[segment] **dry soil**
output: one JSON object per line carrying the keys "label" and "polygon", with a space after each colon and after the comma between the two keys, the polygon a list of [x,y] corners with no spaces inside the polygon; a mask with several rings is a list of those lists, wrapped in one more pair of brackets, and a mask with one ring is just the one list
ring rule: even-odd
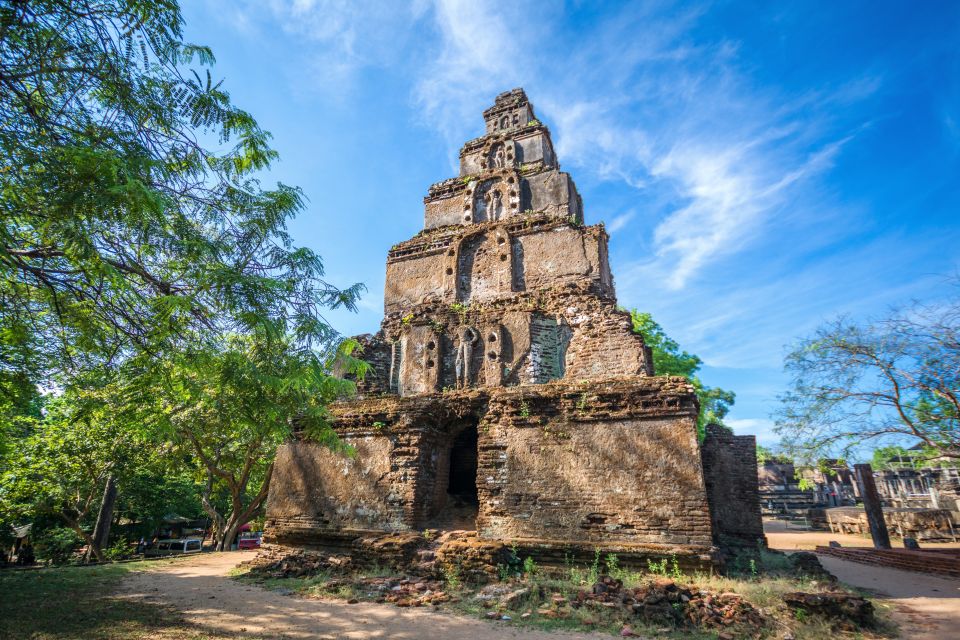
{"label": "dry soil", "polygon": [[[867,590],[892,605],[894,618],[901,627],[901,637],[913,640],[937,640],[960,639],[960,581],[944,577],[872,566],[821,556],[821,563],[844,583]],[[846,546],[872,547],[870,539],[863,537],[786,528],[782,522],[765,522],[765,529],[770,547],[786,551],[814,548],[834,540]],[[958,543],[931,544],[922,542],[922,547],[960,547]]]}
{"label": "dry soil", "polygon": [[412,640],[442,639],[453,640],[544,640],[562,638],[577,638],[583,640],[610,640],[611,635],[528,631],[510,627],[507,622],[493,622],[456,616],[424,608],[401,609],[391,605],[368,603],[348,604],[341,600],[319,600],[299,598],[241,583],[228,577],[228,572],[241,561],[249,559],[253,552],[203,554],[131,575],[124,580],[122,596],[170,605],[183,614],[188,622],[209,633],[248,635],[252,637],[323,640],[365,640],[369,639]]}
{"label": "dry soil", "polygon": [[[209,633],[246,635],[256,638],[363,640],[372,639],[411,640],[428,639],[471,640],[544,640],[562,638],[586,640],[610,640],[610,635],[523,630],[511,627],[507,623],[478,620],[426,609],[399,609],[391,605],[367,603],[348,604],[341,600],[319,600],[294,597],[230,579],[227,573],[239,563],[251,557],[252,551],[197,555],[131,575],[123,581],[122,592],[125,597],[169,605],[178,611],[194,626]],[[914,640],[946,640],[960,637],[960,581],[922,574],[868,566],[823,556],[822,563],[843,582],[872,592],[893,606],[894,617],[901,626],[903,638]],[[787,533],[772,531],[768,536],[771,546],[789,551],[823,544],[821,533],[793,531]],[[857,539],[862,547],[865,540]]]}

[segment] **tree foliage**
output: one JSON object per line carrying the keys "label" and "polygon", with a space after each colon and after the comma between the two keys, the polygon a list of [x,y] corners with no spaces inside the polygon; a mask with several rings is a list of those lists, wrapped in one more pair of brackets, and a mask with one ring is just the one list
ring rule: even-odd
{"label": "tree foliage", "polygon": [[98,395],[68,390],[68,392],[48,402],[42,418],[34,421],[28,433],[17,442],[17,446],[7,458],[0,474],[0,522],[8,524],[30,522],[40,514],[55,517],[87,544],[98,559],[102,559],[101,551],[93,542],[87,527],[95,516],[107,477],[113,475],[122,485],[148,463],[150,448],[140,435],[124,426],[117,418],[118,407]]}
{"label": "tree foliage", "polygon": [[320,258],[307,249],[294,247],[284,225],[304,206],[301,190],[281,184],[266,189],[257,177],[276,157],[268,136],[248,113],[236,107],[206,67],[214,61],[209,49],[182,42],[182,20],[176,1],[104,0],[40,0],[0,4],[0,319],[0,391],[17,394],[16,380],[43,378],[41,371],[121,359],[133,351],[157,353],[192,331],[227,333],[271,329],[305,342],[324,341],[333,335],[320,313],[325,306],[353,305],[359,284],[343,291],[325,282]]}
{"label": "tree foliage", "polygon": [[[140,358],[123,369],[116,388],[128,410],[130,421],[145,425],[151,432],[160,434],[173,445],[175,454],[187,460],[203,483],[202,505],[214,524],[219,546],[231,543],[239,527],[262,514],[273,472],[273,461],[277,447],[297,428],[313,440],[334,448],[343,447],[328,422],[327,403],[356,391],[353,383],[330,374],[334,364],[312,348],[297,347],[292,339],[277,339],[267,335],[255,334],[232,337],[216,348],[186,349],[168,358]],[[351,356],[351,342],[335,354],[339,366],[354,374],[362,374],[367,365]],[[226,497],[222,506],[214,499],[218,493]]]}
{"label": "tree foliage", "polygon": [[702,365],[702,360],[697,356],[682,350],[677,342],[670,338],[649,313],[632,310],[631,315],[633,331],[642,335],[646,344],[652,350],[654,371],[656,375],[682,376],[687,378],[694,387],[700,403],[700,412],[698,418],[698,431],[702,434],[706,424],[718,424],[723,426],[723,419],[735,401],[735,393],[716,387],[707,387],[696,374]]}
{"label": "tree foliage", "polygon": [[150,498],[150,479],[162,476],[204,487],[205,507],[227,533],[263,508],[275,448],[297,420],[322,442],[336,447],[332,432],[323,428],[324,404],[350,386],[330,374],[334,358],[350,373],[362,375],[363,365],[351,355],[355,343],[341,341],[322,315],[326,308],[353,308],[362,284],[341,289],[325,281],[319,256],[293,244],[286,225],[306,203],[301,190],[284,184],[266,185],[262,177],[277,156],[255,118],[235,105],[211,73],[212,51],[182,41],[182,17],[176,0],[20,0],[0,4],[0,456],[0,499],[4,522],[44,521],[52,514],[89,544],[91,519],[108,476],[118,480],[118,507],[151,513],[130,516],[156,518],[157,512],[136,501]]}
{"label": "tree foliage", "polygon": [[768,462],[781,463],[792,463],[792,459],[788,456],[774,451],[768,448],[758,444],[756,450],[757,461],[759,465],[763,465]]}
{"label": "tree foliage", "polygon": [[921,443],[934,456],[960,458],[960,299],[953,288],[954,297],[938,305],[913,304],[875,321],[859,324],[847,318],[839,318],[822,326],[810,337],[798,343],[787,357],[785,367],[792,377],[791,390],[781,398],[777,430],[794,450],[810,455],[826,451],[845,452],[868,442],[874,446]]}

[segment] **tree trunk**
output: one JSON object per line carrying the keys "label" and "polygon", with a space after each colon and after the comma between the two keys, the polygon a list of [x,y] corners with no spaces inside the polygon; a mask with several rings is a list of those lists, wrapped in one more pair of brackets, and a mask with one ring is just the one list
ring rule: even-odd
{"label": "tree trunk", "polygon": [[866,514],[872,539],[876,549],[887,550],[891,548],[888,530],[885,522],[881,500],[875,484],[871,464],[855,464],[854,469],[860,485]]}
{"label": "tree trunk", "polygon": [[217,510],[210,500],[210,495],[212,491],[213,475],[208,473],[208,481],[201,496],[203,510],[207,513],[211,520],[211,535],[214,545],[214,550],[222,550],[222,538],[225,527],[225,519]]}
{"label": "tree trunk", "polygon": [[241,491],[246,489],[245,484],[232,494],[232,501],[234,506],[227,518],[227,523],[223,539],[218,550],[229,550],[239,529],[257,516],[265,504],[268,493],[274,466],[271,462],[266,471],[264,479],[257,494],[246,507],[242,506]]}
{"label": "tree trunk", "polygon": [[227,551],[231,550],[234,540],[238,534],[238,530],[242,524],[238,521],[231,518],[226,525],[222,537],[217,548],[218,551]]}
{"label": "tree trunk", "polygon": [[97,560],[101,562],[105,560],[101,550],[94,546],[92,537],[79,525],[79,521],[71,518],[61,512],[59,515],[69,527],[75,531],[86,544],[88,549],[88,555],[92,549],[92,551]]}
{"label": "tree trunk", "polygon": [[87,558],[88,563],[92,552],[99,560],[103,560],[102,550],[107,545],[118,491],[114,475],[110,474],[107,479],[97,519],[91,541],[91,545],[88,549]]}

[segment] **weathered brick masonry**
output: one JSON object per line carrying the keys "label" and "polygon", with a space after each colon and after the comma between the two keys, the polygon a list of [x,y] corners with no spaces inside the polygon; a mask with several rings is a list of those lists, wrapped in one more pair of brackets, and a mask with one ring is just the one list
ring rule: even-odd
{"label": "weathered brick masonry", "polygon": [[[373,372],[359,384],[359,397],[332,407],[340,437],[357,448],[354,456],[341,455],[304,440],[290,441],[279,450],[268,506],[267,541],[275,545],[353,551],[373,533],[461,528],[477,530],[478,539],[510,543],[545,562],[562,562],[566,556],[592,557],[595,547],[620,553],[625,560],[672,554],[688,565],[710,560],[715,538],[696,433],[697,399],[683,378],[653,377],[652,360],[641,336],[632,332],[629,314],[618,310],[607,255],[607,235],[602,225],[584,226],[582,201],[570,176],[560,171],[548,130],[538,121],[522,89],[498,95],[495,105],[484,113],[487,134],[461,149],[461,175],[431,187],[425,200],[424,231],[392,248],[388,256],[384,321],[377,335],[360,337]],[[733,459],[718,451],[713,457],[730,470]]]}
{"label": "weathered brick masonry", "polygon": [[726,429],[715,425],[708,425],[701,449],[707,494],[709,502],[715,541],[722,546],[738,545],[755,546],[759,543],[766,544],[761,515],[756,468],[756,438],[752,436],[735,436]]}

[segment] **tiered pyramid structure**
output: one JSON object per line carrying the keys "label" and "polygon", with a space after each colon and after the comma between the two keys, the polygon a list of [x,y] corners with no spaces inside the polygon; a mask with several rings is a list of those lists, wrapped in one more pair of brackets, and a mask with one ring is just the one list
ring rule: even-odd
{"label": "tiered pyramid structure", "polygon": [[419,531],[426,528],[475,530],[477,538],[522,545],[540,558],[598,547],[641,555],[670,553],[701,560],[710,556],[714,534],[696,429],[697,399],[685,378],[654,377],[650,353],[627,314],[617,308],[603,225],[584,226],[583,202],[571,177],[560,169],[548,129],[538,119],[523,89],[502,93],[483,114],[487,133],[466,143],[460,151],[460,175],[431,186],[425,199],[424,229],[413,238],[395,245],[388,253],[382,330],[360,338],[373,372],[358,384],[359,397],[333,406],[338,434],[355,448],[355,456],[341,455],[303,439],[284,444],[277,458],[268,510],[268,538],[273,544],[342,550],[375,533]]}

